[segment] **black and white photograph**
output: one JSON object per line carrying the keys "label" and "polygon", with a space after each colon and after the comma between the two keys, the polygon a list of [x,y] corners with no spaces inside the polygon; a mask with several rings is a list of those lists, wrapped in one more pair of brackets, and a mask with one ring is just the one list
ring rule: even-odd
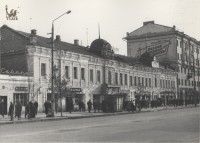
{"label": "black and white photograph", "polygon": [[200,143],[200,0],[0,0],[0,143],[39,143],[43,142],[52,143],[68,142],[101,143],[105,142],[134,143]]}

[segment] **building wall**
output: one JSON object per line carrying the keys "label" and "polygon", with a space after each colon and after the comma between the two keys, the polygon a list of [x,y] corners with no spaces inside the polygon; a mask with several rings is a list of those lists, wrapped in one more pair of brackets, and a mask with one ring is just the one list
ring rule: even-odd
{"label": "building wall", "polygon": [[[13,102],[13,104],[16,100],[13,98],[15,97],[14,94],[25,94],[27,96],[27,100],[24,103],[29,100],[29,90],[28,85],[31,84],[32,84],[32,78],[23,76],[18,76],[4,75],[0,75],[0,98],[5,100],[6,102],[7,100],[6,106],[7,104],[7,114],[9,108],[10,102]],[[23,105],[22,110],[23,113],[25,110],[25,105]],[[20,89],[21,88],[23,89]]]}
{"label": "building wall", "polygon": [[[198,74],[197,74],[200,69],[200,58],[199,54],[200,48],[200,43],[195,39],[181,32],[175,30],[175,28],[174,27],[174,32],[167,32],[147,33],[147,36],[136,36],[130,37],[132,36],[127,35],[127,47],[128,51],[127,52],[128,56],[131,56],[136,57],[138,52],[136,51],[140,48],[144,48],[147,46],[151,45],[152,42],[160,41],[170,39],[170,45],[167,54],[163,55],[157,57],[159,62],[160,61],[171,61],[169,65],[178,71],[178,94],[181,94],[186,97],[188,89],[194,89],[194,80],[195,78],[196,87],[195,87],[198,92],[200,89],[200,79]],[[188,77],[189,72],[193,74],[190,79]],[[193,66],[195,69],[195,76],[194,76],[193,72],[194,73]],[[193,62],[194,59],[194,64]]]}
{"label": "building wall", "polygon": [[[65,77],[65,66],[69,66],[69,73],[70,83],[67,85],[71,88],[82,88],[83,100],[86,105],[88,100],[93,100],[93,95],[101,95],[101,86],[104,82],[104,75],[105,77],[105,83],[111,86],[119,86],[121,91],[128,92],[128,96],[127,100],[135,100],[135,93],[138,89],[138,77],[141,77],[140,81],[142,84],[142,76],[144,80],[144,86],[145,84],[145,78],[151,79],[151,87],[145,87],[145,91],[149,93],[154,95],[153,99],[156,94],[160,98],[160,91],[170,91],[170,88],[160,88],[160,84],[159,82],[162,74],[162,78],[167,79],[176,83],[176,73],[172,71],[168,71],[164,72],[164,69],[157,69],[148,67],[132,66],[112,60],[105,60],[103,59],[81,54],[69,52],[59,51],[54,52],[54,64],[58,69],[57,73],[61,72],[61,77]],[[32,52],[28,55],[32,55],[34,63],[33,71],[34,75],[34,90],[41,89],[36,92],[35,91],[35,95],[34,99],[39,102],[40,109],[43,109],[43,104],[47,98],[47,94],[51,92],[50,88],[51,68],[51,57],[49,53],[50,49],[42,47],[34,46],[36,47],[30,46],[28,51]],[[46,63],[46,76],[41,76],[41,63]],[[85,68],[85,80],[81,80],[81,68]],[[74,72],[73,70],[76,66],[78,71],[77,75],[77,79],[74,79]],[[98,69],[100,72],[100,82],[97,81],[97,73]],[[108,74],[109,70],[111,73],[111,83],[108,82]],[[118,73],[118,84],[115,83],[115,73]],[[123,76],[123,85],[120,84],[120,72]],[[93,81],[91,81],[90,77],[90,70],[93,70]],[[134,77],[137,77],[137,85],[134,84]],[[127,76],[127,85],[125,85],[125,73]],[[155,87],[155,76],[157,79],[157,87]],[[130,85],[130,76],[132,76],[132,85]],[[104,73],[104,65],[105,67],[105,76]],[[176,89],[173,90],[176,92]],[[65,108],[62,109],[65,111]],[[148,82],[149,85],[149,79]]]}
{"label": "building wall", "polygon": [[2,47],[1,52],[4,53],[15,51],[21,51],[25,50],[25,45],[29,44],[28,43],[28,39],[16,32],[9,28],[5,26],[3,27],[2,27],[1,31],[2,41],[1,46],[5,48],[3,48]]}

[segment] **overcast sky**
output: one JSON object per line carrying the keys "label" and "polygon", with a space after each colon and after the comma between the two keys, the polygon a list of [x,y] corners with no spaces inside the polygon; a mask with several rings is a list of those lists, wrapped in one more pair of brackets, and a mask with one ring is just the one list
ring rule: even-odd
{"label": "overcast sky", "polygon": [[[120,48],[119,49],[120,54],[127,55],[127,49],[126,42],[121,39],[126,36],[126,32],[131,32],[142,26],[143,22],[154,20],[155,23],[172,27],[174,24],[180,30],[200,41],[200,0],[0,0],[0,26],[6,24],[12,28],[26,32],[30,32],[30,29],[37,29],[37,34],[46,37],[50,37],[47,33],[51,32],[51,24],[53,20],[65,12],[71,9],[71,13],[62,17],[55,22],[55,35],[60,35],[62,41],[73,43],[75,39],[79,39],[83,46],[90,45],[92,41],[98,38],[98,22],[100,26],[101,38],[106,40],[114,47]],[[15,21],[7,20],[6,17],[5,5],[8,5],[8,11],[15,9],[19,11],[18,16],[19,19]]]}

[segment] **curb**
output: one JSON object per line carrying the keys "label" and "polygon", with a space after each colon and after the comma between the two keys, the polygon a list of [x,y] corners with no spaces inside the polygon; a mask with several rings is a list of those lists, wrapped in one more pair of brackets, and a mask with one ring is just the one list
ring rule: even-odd
{"label": "curb", "polygon": [[[70,117],[68,116],[60,117],[44,118],[46,117],[42,118],[35,118],[27,120],[25,120],[19,121],[21,120],[13,121],[8,121],[0,123],[0,125],[13,124],[27,123],[36,122],[54,121],[62,120],[71,119],[71,120],[74,119],[93,118],[97,117],[114,116],[118,115],[133,114],[141,113],[154,112],[166,110],[185,109],[183,108],[195,108],[195,106],[190,106],[186,107],[181,107],[165,108],[152,110],[148,110],[139,112],[140,111],[132,112],[122,112],[110,113],[106,114],[94,115],[90,115],[78,116]],[[199,107],[198,105],[197,107]]]}

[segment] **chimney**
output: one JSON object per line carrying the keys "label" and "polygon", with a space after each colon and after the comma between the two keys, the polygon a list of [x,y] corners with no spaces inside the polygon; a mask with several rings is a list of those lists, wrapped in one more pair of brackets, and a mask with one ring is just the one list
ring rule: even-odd
{"label": "chimney", "polygon": [[74,45],[79,45],[79,40],[77,39],[74,40]]}
{"label": "chimney", "polygon": [[176,26],[174,24],[173,26],[173,30],[175,31],[176,30]]}
{"label": "chimney", "polygon": [[31,31],[31,35],[37,35],[37,30],[33,29]]}
{"label": "chimney", "polygon": [[30,44],[34,44],[33,45],[37,44],[37,35],[36,37],[37,32],[36,31],[38,30],[33,29],[31,30],[30,39]]}
{"label": "chimney", "polygon": [[143,22],[143,26],[147,25],[148,24],[154,24],[154,21],[145,21],[147,22]]}
{"label": "chimney", "polygon": [[56,35],[56,41],[61,41],[60,35]]}

